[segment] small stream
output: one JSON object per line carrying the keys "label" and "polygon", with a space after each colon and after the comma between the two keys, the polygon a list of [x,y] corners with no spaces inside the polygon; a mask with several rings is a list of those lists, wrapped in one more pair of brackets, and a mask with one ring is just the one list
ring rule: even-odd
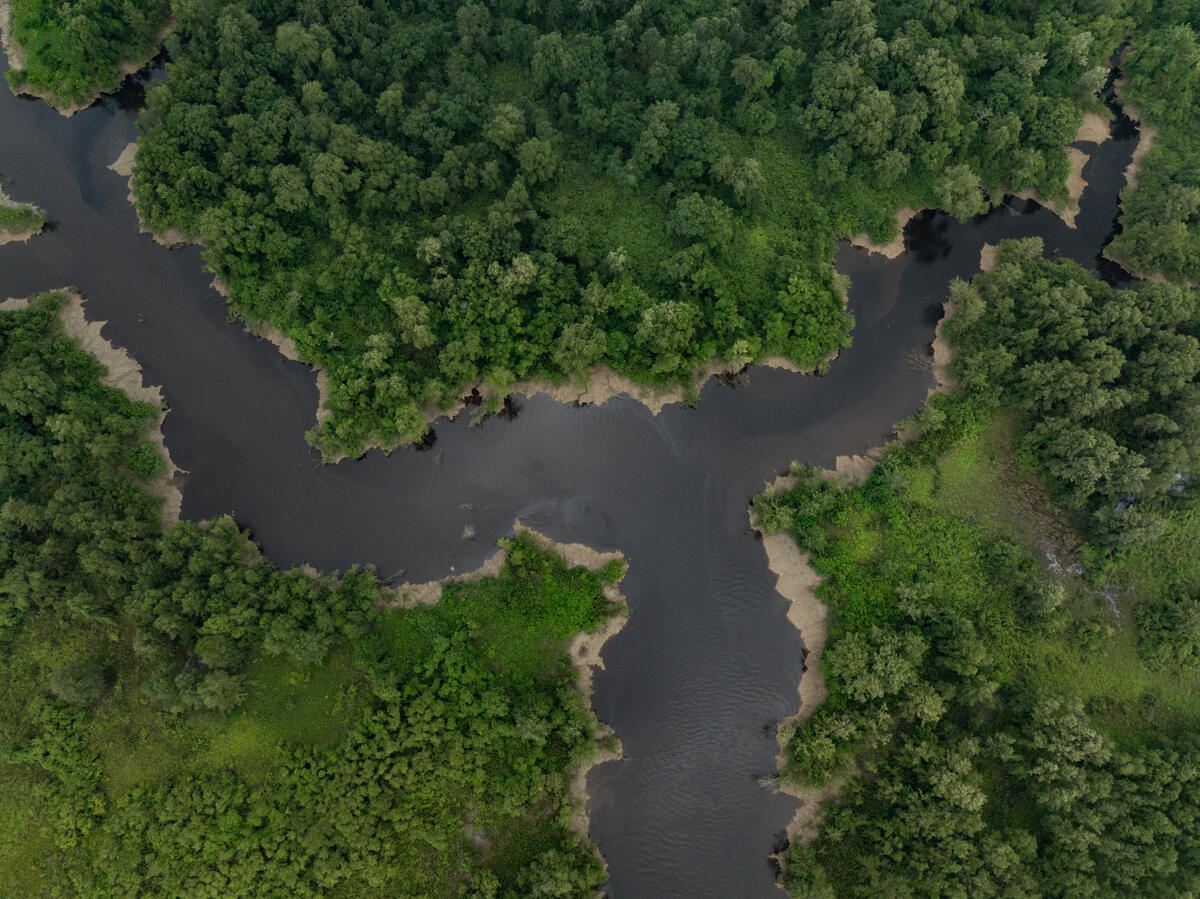
{"label": "small stream", "polygon": [[[920,214],[906,229],[907,252],[894,261],[842,244],[836,268],[851,277],[850,304],[857,320],[852,343],[823,378],[755,368],[741,388],[708,382],[695,409],[670,406],[656,417],[627,397],[589,408],[557,404],[545,396],[514,397],[511,412],[471,427],[467,414],[437,424],[433,451],[370,452],[362,460],[325,467],[302,437],[314,422],[317,394],[313,372],[232,323],[195,246],[167,251],[139,232],[124,180],[106,168],[135,135],[142,74],[91,109],[67,120],[43,104],[0,90],[0,182],[13,198],[42,206],[53,226],[27,244],[0,246],[0,299],[73,284],[84,292],[89,318],[107,320],[103,335],[142,362],[146,382],[162,385],[171,411],[163,425],[167,447],[186,475],[182,515],[197,520],[228,513],[253,531],[274,563],[340,569],[363,562],[418,582],[477,567],[516,518],[553,538],[626,553],[632,563],[623,587],[633,613],[625,629],[607,644],[593,699],[597,714],[620,735],[627,759],[594,768],[589,778],[592,832],[609,864],[611,896],[777,896],[769,859],[795,809],[795,800],[760,789],[757,778],[775,768],[777,722],[795,712],[803,659],[802,637],[788,623],[761,545],[747,528],[747,501],[794,458],[831,467],[836,455],[861,452],[888,439],[894,422],[918,410],[933,383],[926,357],[950,279],[975,273],[982,245],[1013,237],[1042,236],[1047,250],[1096,269],[1098,252],[1110,235],[1137,132],[1121,124],[1103,145],[1079,144],[1092,155],[1083,175],[1089,184],[1074,230],[1034,202],[1013,201],[965,224],[933,211]],[[460,539],[467,524],[478,536]]]}

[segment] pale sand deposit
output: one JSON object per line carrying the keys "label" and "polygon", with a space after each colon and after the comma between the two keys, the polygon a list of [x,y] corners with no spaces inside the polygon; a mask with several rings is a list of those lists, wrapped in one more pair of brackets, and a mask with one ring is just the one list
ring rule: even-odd
{"label": "pale sand deposit", "polygon": [[981,249],[979,268],[980,271],[989,271],[993,269],[996,264],[998,245],[985,243]]}
{"label": "pale sand deposit", "polygon": [[852,245],[866,249],[870,252],[882,255],[889,259],[895,259],[904,252],[904,230],[909,221],[920,212],[906,205],[896,212],[895,216],[897,232],[894,238],[886,244],[878,244],[873,242],[868,234],[864,232],[849,238]]}
{"label": "pale sand deposit", "polygon": [[1114,91],[1126,115],[1137,124],[1139,131],[1139,140],[1125,171],[1126,186],[1122,192],[1136,188],[1138,183],[1138,175],[1142,160],[1152,147],[1158,134],[1157,130],[1146,124],[1140,110],[1128,103],[1124,95],[1127,88],[1127,78],[1123,77],[1114,83]]}
{"label": "pale sand deposit", "polygon": [[[136,167],[136,158],[137,146],[136,142],[131,142],[122,150],[117,159],[107,167],[128,181],[127,201],[137,210],[137,200],[133,175]],[[150,235],[154,241],[167,248],[190,243],[199,243],[198,238],[187,234],[177,229],[167,229],[161,232],[156,232],[147,227],[138,211],[139,232]]]}
{"label": "pale sand deposit", "polygon": [[160,410],[146,438],[153,443],[166,464],[166,472],[145,485],[151,492],[163,499],[161,519],[165,528],[179,519],[182,497],[180,489],[175,482],[175,474],[181,470],[173,463],[165,446],[161,427],[167,413],[160,387],[144,386],[140,366],[123,348],[114,346],[102,336],[101,331],[105,321],[88,321],[84,311],[84,299],[76,292],[63,290],[67,300],[59,312],[64,332],[78,341],[81,349],[96,358],[108,371],[99,379],[104,385],[122,390],[132,401],[149,403]]}
{"label": "pale sand deposit", "polygon": [[[31,238],[41,233],[44,224],[33,231],[20,231],[14,232],[0,227],[0,245],[16,242],[26,242]],[[0,207],[17,208],[31,204],[22,203],[14,200],[0,187]]]}
{"label": "pale sand deposit", "polygon": [[[596,751],[592,761],[574,772],[569,791],[572,809],[570,828],[582,837],[587,838],[589,830],[587,775],[592,766],[622,758],[620,744],[611,728],[597,719],[591,704],[594,668],[604,668],[601,652],[606,641],[619,632],[628,619],[628,605],[617,584],[606,584],[603,588],[605,598],[621,607],[618,611],[594,630],[577,634],[568,644],[567,652],[576,670],[576,683],[585,705],[596,724]],[[420,605],[432,605],[440,601],[444,585],[460,583],[469,583],[500,574],[508,552],[499,549],[474,571],[419,584],[405,583],[392,590],[394,598],[381,604],[388,608],[410,608]],[[557,542],[523,525],[518,518],[513,525],[514,533],[531,536],[542,547],[563,557],[570,566],[598,571],[611,561],[624,558],[619,552],[600,552],[583,544]]]}
{"label": "pale sand deposit", "polygon": [[[798,686],[799,708],[796,714],[781,723],[779,729],[780,752],[777,758],[777,768],[782,771],[785,763],[783,751],[790,734],[814,713],[828,692],[820,667],[820,659],[826,642],[828,623],[828,608],[816,595],[822,579],[811,566],[809,553],[802,551],[790,533],[782,531],[762,537],[769,568],[776,576],[776,591],[790,603],[787,618],[800,631],[805,650],[804,669]],[[802,801],[787,829],[788,839],[807,846],[816,836],[824,803],[837,789],[831,782],[818,789],[805,789],[781,780],[780,790]],[[782,476],[767,488],[769,492],[788,489],[794,485],[795,478]],[[750,525],[761,534],[762,530],[751,511]]]}
{"label": "pale sand deposit", "polygon": [[[0,39],[11,70],[24,70],[28,55],[12,36],[11,21],[11,0],[0,0]],[[33,97],[42,100],[61,114],[69,117],[90,107],[102,94],[102,90],[96,90],[83,100],[63,105],[60,98],[47,91],[38,91],[26,86],[14,92],[21,95]],[[177,24],[177,19],[171,18],[155,36],[149,53],[143,58],[121,61],[118,67],[122,79],[146,66],[157,53],[161,43]]]}
{"label": "pale sand deposit", "polygon": [[953,317],[957,308],[953,301],[947,300],[943,305],[944,312],[943,316],[936,326],[935,337],[932,343],[933,359],[933,371],[936,381],[936,385],[930,392],[931,397],[934,393],[947,393],[954,389],[955,382],[950,373],[950,366],[952,359],[951,350],[943,332],[945,326]]}
{"label": "pale sand deposit", "polygon": [[29,303],[28,298],[10,298],[0,301],[0,311],[20,311],[26,309]]}
{"label": "pale sand deposit", "polygon": [[[1072,165],[1066,181],[1066,199],[1045,199],[1034,189],[1028,188],[1016,194],[1017,198],[1034,200],[1057,215],[1071,228],[1075,228],[1080,199],[1088,185],[1082,173],[1090,157],[1088,153],[1074,146],[1066,146],[1065,151]],[[1086,142],[1101,143],[1109,139],[1110,121],[1095,113],[1086,113],[1072,143]]]}

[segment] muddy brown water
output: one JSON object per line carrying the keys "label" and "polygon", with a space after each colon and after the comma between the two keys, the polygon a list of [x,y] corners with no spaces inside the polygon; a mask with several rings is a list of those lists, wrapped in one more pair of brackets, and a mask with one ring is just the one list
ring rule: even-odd
{"label": "muddy brown water", "polygon": [[[363,563],[419,581],[477,567],[516,518],[554,538],[624,552],[632,562],[623,588],[633,612],[627,627],[606,646],[594,698],[595,711],[621,736],[627,759],[593,768],[590,778],[592,833],[609,863],[611,896],[774,896],[775,877],[768,858],[796,808],[793,799],[763,791],[757,777],[774,769],[776,723],[796,711],[804,648],[773,585],[762,548],[747,527],[747,501],[793,459],[829,466],[838,454],[858,453],[889,438],[893,423],[918,409],[933,383],[925,359],[949,280],[974,273],[984,241],[1041,235],[1048,250],[1092,266],[1110,232],[1136,132],[1124,125],[1093,153],[1084,174],[1088,185],[1075,231],[1037,204],[1014,201],[966,224],[929,211],[908,225],[905,254],[893,262],[843,244],[836,267],[851,278],[850,303],[857,320],[852,347],[819,379],[771,369],[751,370],[746,387],[707,383],[697,408],[668,407],[657,417],[627,397],[593,408],[558,405],[545,396],[514,397],[509,413],[471,427],[468,414],[436,424],[437,443],[427,451],[370,452],[362,459],[325,467],[304,441],[318,399],[313,372],[232,323],[195,246],[167,251],[139,232],[123,179],[106,169],[135,134],[142,72],[123,91],[71,119],[0,89],[0,182],[14,198],[42,206],[53,227],[28,243],[0,247],[0,299],[73,284],[84,292],[89,318],[108,320],[103,334],[142,362],[146,382],[161,385],[170,408],[163,431],[174,461],[187,471],[182,515],[197,520],[228,513],[253,532],[271,559],[284,567],[306,562],[328,570]],[[473,541],[460,539],[467,524],[476,529]]]}

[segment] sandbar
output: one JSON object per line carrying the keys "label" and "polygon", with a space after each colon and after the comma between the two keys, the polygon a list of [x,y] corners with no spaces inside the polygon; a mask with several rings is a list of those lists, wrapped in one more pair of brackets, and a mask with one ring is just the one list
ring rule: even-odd
{"label": "sandbar", "polygon": [[855,246],[866,249],[870,252],[882,255],[889,259],[895,259],[905,251],[904,236],[904,230],[909,221],[921,211],[905,205],[895,213],[897,234],[887,244],[880,244],[873,242],[868,234],[864,232],[850,238],[850,243]]}

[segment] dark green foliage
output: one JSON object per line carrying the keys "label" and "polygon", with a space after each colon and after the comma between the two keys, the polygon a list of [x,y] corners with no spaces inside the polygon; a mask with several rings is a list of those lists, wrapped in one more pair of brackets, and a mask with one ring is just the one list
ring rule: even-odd
{"label": "dark green foliage", "polygon": [[1170,283],[1145,283],[1132,290],[1114,290],[1073,263],[1042,260],[1040,239],[1001,243],[994,270],[977,275],[969,287],[959,282],[952,291],[959,310],[946,329],[956,353],[955,368],[968,392],[992,405],[1016,405],[1028,418],[1023,447],[1067,506],[1090,514],[1089,535],[1100,544],[1117,547],[1152,539],[1163,531],[1156,507],[1180,487],[1182,478],[1196,472],[1200,458],[1200,309],[1195,291]]}
{"label": "dark green foliage", "polygon": [[1200,280],[1200,141],[1195,124],[1200,113],[1200,19],[1193,4],[1166,2],[1157,4],[1146,20],[1149,27],[1136,31],[1122,67],[1129,75],[1125,93],[1142,118],[1143,127],[1156,130],[1151,149],[1142,160],[1136,187],[1123,192],[1123,230],[1105,252],[1138,273],[1162,272],[1172,277]]}
{"label": "dark green foliage", "polygon": [[106,676],[102,665],[98,660],[89,659],[84,661],[64,666],[53,674],[49,682],[50,689],[55,695],[66,702],[87,705],[99,699],[106,689]]}
{"label": "dark green foliage", "polygon": [[167,0],[12,0],[11,37],[21,46],[27,57],[24,68],[10,70],[7,75],[9,83],[15,90],[28,90],[45,95],[55,105],[64,107],[93,99],[100,93],[117,89],[123,76],[119,66],[126,61],[147,59],[152,55],[159,30],[166,24],[171,9]]}
{"label": "dark green foliage", "polygon": [[[262,896],[386,895],[589,896],[603,883],[604,869],[592,845],[569,831],[569,779],[594,753],[593,719],[582,704],[564,647],[570,637],[614,613],[598,574],[573,568],[525,535],[508,541],[509,559],[500,576],[453,588],[438,606],[383,612],[380,585],[370,572],[351,570],[339,578],[278,571],[228,517],[203,526],[181,521],[162,531],[157,503],[138,484],[148,467],[137,453],[154,410],[98,383],[99,365],[59,332],[56,316],[61,296],[36,297],[25,311],[0,313],[0,551],[5,569],[0,589],[5,614],[0,672],[0,756],[53,845],[0,868],[0,893],[39,879],[55,892],[77,895]],[[323,701],[332,721],[284,728],[272,716],[288,715],[281,675],[339,684],[333,650],[359,668],[337,697],[301,693]],[[154,759],[165,754],[152,774],[125,757]],[[624,573],[620,560],[603,572],[609,583]]]}
{"label": "dark green foliage", "polygon": [[1105,12],[1044,1],[1004,10],[924,4],[668,2],[630,4],[414,3],[387,5],[242,1],[183,3],[167,83],[151,89],[135,178],[141,213],[154,228],[177,227],[202,239],[239,312],[281,326],[305,357],[329,370],[331,416],[310,438],[332,456],[418,438],[426,415],[481,378],[502,391],[525,377],[568,378],[602,362],[643,382],[678,382],[714,357],[739,364],[773,354],[813,368],[847,342],[851,324],[829,264],[835,235],[867,230],[886,239],[895,208],[945,202],[963,217],[985,208],[981,184],[1061,194],[1068,165],[1062,150],[1104,74],[1099,65],[1126,26],[1120,3]]}

